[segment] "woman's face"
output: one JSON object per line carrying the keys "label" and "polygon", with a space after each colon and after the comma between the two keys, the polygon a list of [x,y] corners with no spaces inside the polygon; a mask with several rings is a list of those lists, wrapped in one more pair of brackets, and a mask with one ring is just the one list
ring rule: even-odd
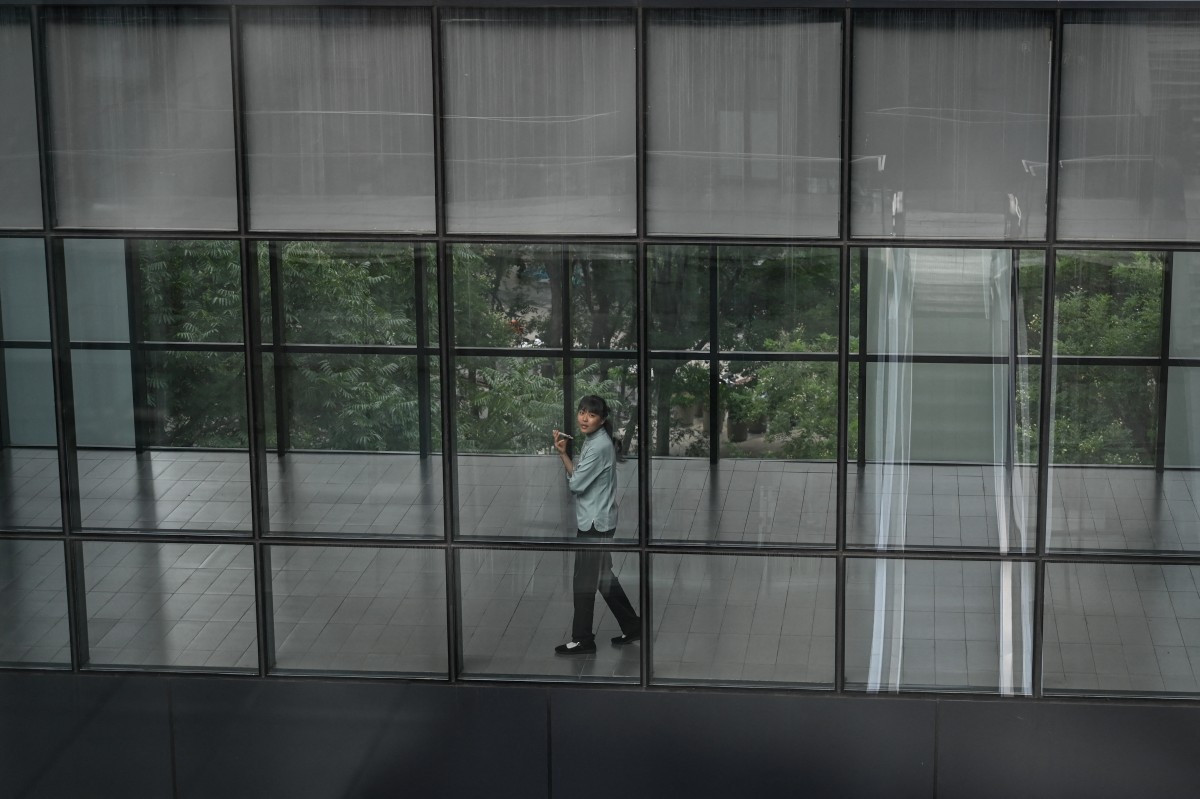
{"label": "woman's face", "polygon": [[577,412],[577,419],[578,425],[582,433],[587,435],[597,430],[603,425],[604,418],[595,413],[581,409]]}

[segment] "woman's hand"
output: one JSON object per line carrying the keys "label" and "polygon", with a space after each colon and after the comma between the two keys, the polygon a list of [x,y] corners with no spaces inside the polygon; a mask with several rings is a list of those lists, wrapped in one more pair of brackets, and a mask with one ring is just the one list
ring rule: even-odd
{"label": "woman's hand", "polygon": [[553,430],[554,446],[560,455],[565,455],[567,450],[568,440],[558,429]]}

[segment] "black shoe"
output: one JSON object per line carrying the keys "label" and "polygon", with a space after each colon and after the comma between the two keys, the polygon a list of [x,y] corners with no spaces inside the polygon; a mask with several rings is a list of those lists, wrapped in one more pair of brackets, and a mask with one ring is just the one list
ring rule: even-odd
{"label": "black shoe", "polygon": [[570,655],[593,654],[597,651],[596,646],[594,641],[572,641],[555,647],[555,653],[561,655]]}
{"label": "black shoe", "polygon": [[634,643],[640,640],[641,636],[640,632],[637,632],[629,634],[624,634],[611,638],[612,645],[617,646],[623,646]]}

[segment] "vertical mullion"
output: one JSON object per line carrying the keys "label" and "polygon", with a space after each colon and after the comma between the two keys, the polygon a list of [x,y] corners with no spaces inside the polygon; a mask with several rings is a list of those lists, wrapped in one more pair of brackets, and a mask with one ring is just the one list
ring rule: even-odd
{"label": "vertical mullion", "polygon": [[[243,344],[246,378],[245,394],[248,423],[248,446],[252,516],[252,531],[258,638],[258,672],[263,677],[273,669],[275,661],[274,621],[270,549],[264,540],[269,531],[269,500],[267,496],[265,414],[263,394],[262,341],[259,276],[254,243],[248,238],[249,212],[247,193],[247,152],[244,127],[245,113],[239,7],[230,6],[230,31],[235,159],[235,195],[237,207],[239,253],[242,283]],[[278,316],[273,315],[273,324],[277,324]]]}
{"label": "vertical mullion", "polygon": [[[267,243],[270,286],[270,302],[272,313],[272,370],[274,386],[276,456],[282,459],[290,448],[291,396],[287,369],[289,356],[285,349],[286,335],[285,303],[280,242],[273,240]],[[261,303],[261,288],[258,296]]]}
{"label": "vertical mullion", "polygon": [[417,346],[417,368],[419,428],[419,453],[422,460],[426,459],[432,454],[432,414],[431,410],[432,394],[430,382],[429,359],[428,325],[426,303],[426,244],[417,242],[413,247],[414,280],[413,284]]}
{"label": "vertical mullion", "polygon": [[1157,407],[1157,423],[1155,457],[1155,465],[1156,473],[1161,474],[1165,467],[1165,455],[1168,390],[1171,321],[1174,261],[1174,251],[1167,251],[1164,256],[1163,284],[1161,318],[1160,361],[1159,367]]}
{"label": "vertical mullion", "polygon": [[646,234],[646,176],[647,80],[646,50],[648,39],[648,25],[644,8],[638,7],[635,12],[636,39],[635,56],[635,154],[637,189],[636,208],[638,242],[636,257],[636,273],[635,336],[637,345],[638,451],[639,608],[641,617],[640,684],[644,687],[651,683],[653,664],[653,631],[651,627],[653,594],[651,584],[651,568],[649,543],[652,532],[651,491],[651,403],[649,337],[649,266],[644,238]]}
{"label": "vertical mullion", "polygon": [[720,366],[718,346],[718,318],[719,305],[718,246],[709,244],[708,275],[709,300],[708,305],[709,370],[709,461],[713,466],[719,462],[720,430],[723,409],[720,402]]}
{"label": "vertical mullion", "polygon": [[[561,429],[569,432],[574,430],[574,367],[573,358],[571,270],[570,248],[566,243],[559,246],[559,256],[561,288],[560,294],[562,306],[561,319],[561,329],[557,331],[562,349],[563,402],[563,425]],[[568,450],[572,448],[572,441],[568,441]]]}
{"label": "vertical mullion", "polygon": [[125,239],[123,243],[127,309],[128,341],[131,363],[132,396],[134,420],[135,453],[144,453],[151,441],[149,422],[148,370],[146,364],[147,353],[142,346],[144,335],[141,303],[142,289],[140,257],[133,240]]}
{"label": "vertical mullion", "polygon": [[461,664],[460,636],[461,632],[461,608],[458,599],[459,574],[454,539],[457,533],[458,506],[457,497],[456,396],[453,320],[453,284],[449,246],[445,240],[446,232],[444,89],[441,48],[442,42],[441,8],[436,5],[430,9],[431,56],[433,85],[433,124],[436,255],[438,310],[439,372],[443,405],[441,415],[443,498],[447,623],[447,669],[449,683],[457,682]]}
{"label": "vertical mullion", "polygon": [[[846,601],[845,597],[848,487],[850,315],[852,249],[849,242],[851,203],[850,183],[851,179],[852,85],[852,39],[853,11],[846,7],[842,16],[841,107],[840,177],[839,258],[840,273],[838,322],[839,328],[837,418],[838,442],[836,469],[835,585],[834,690],[840,692],[845,691],[845,629]],[[863,328],[860,323],[859,337],[861,350]],[[860,440],[858,457],[862,456],[863,448]],[[863,407],[863,398],[860,390],[859,407]],[[859,432],[861,438],[862,425],[860,421]]]}
{"label": "vertical mullion", "polygon": [[1047,152],[1046,235],[1049,244],[1044,272],[1042,317],[1043,321],[1039,419],[1037,537],[1034,588],[1032,659],[1033,671],[1032,697],[1038,698],[1043,694],[1042,656],[1044,633],[1044,617],[1046,562],[1049,516],[1049,498],[1051,451],[1051,426],[1053,418],[1054,364],[1054,296],[1056,283],[1059,156],[1059,112],[1061,105],[1061,69],[1063,57],[1063,11],[1059,9],[1054,12],[1054,25],[1051,44],[1049,124]]}

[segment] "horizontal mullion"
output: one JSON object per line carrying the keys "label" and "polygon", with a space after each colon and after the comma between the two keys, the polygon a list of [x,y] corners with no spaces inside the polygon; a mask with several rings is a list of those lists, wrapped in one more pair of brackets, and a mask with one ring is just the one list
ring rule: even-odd
{"label": "horizontal mullion", "polygon": [[412,356],[423,355],[436,355],[440,352],[436,346],[421,347],[415,344],[405,345],[365,344],[344,345],[330,344],[265,344],[261,347],[264,353],[291,354],[331,354],[354,355],[390,354]]}
{"label": "horizontal mullion", "polygon": [[50,349],[51,345],[51,341],[27,340],[13,340],[9,341],[0,341],[0,348],[7,349]]}
{"label": "horizontal mullion", "polygon": [[231,342],[183,342],[149,341],[132,344],[128,342],[100,341],[74,341],[70,343],[71,350],[91,350],[130,351],[134,349],[145,351],[192,351],[215,352],[244,352],[244,344]]}
{"label": "horizontal mullion", "polygon": [[1158,356],[1107,356],[1085,355],[1054,355],[1053,360],[1053,365],[1082,366],[1137,366],[1156,367],[1160,365],[1163,360]]}
{"label": "horizontal mullion", "polygon": [[[721,350],[715,355],[716,359],[723,361],[738,361],[751,362],[755,361],[788,362],[836,362],[838,358],[837,353],[799,353],[789,352],[725,351]],[[649,356],[651,360],[708,360],[710,355],[707,350],[651,350]]]}

